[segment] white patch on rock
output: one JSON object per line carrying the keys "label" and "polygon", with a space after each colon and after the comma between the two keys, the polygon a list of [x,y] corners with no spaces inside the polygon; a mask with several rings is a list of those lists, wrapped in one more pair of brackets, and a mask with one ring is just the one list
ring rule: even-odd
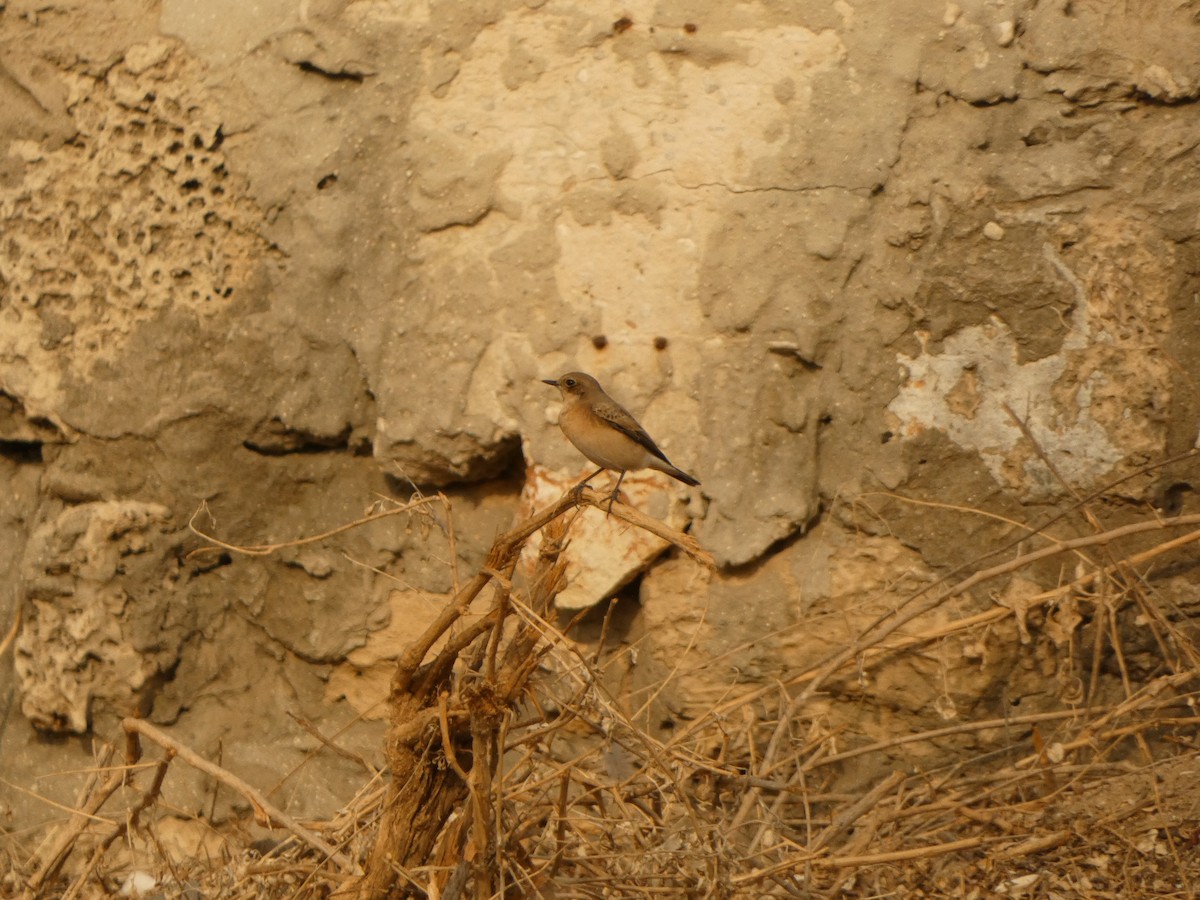
{"label": "white patch on rock", "polygon": [[[901,420],[903,435],[912,438],[928,428],[940,429],[959,446],[976,450],[999,484],[1011,482],[1012,453],[1027,441],[1005,409],[1005,403],[1020,417],[1060,471],[1071,483],[1084,486],[1103,476],[1125,456],[1125,450],[1115,445],[1104,428],[1089,415],[1092,390],[1106,376],[1096,371],[1078,385],[1074,393],[1075,409],[1063,411],[1056,397],[1056,387],[1069,366],[1064,352],[1021,364],[1014,335],[1003,322],[993,317],[987,325],[967,327],[946,338],[939,352],[923,351],[913,358],[899,353],[898,360],[905,371],[899,394],[887,408]],[[1056,490],[1039,458],[1033,457],[1024,460],[1022,482],[1030,494],[1039,495],[1043,489]],[[971,383],[972,402],[968,412],[955,400],[954,387],[965,382]]]}

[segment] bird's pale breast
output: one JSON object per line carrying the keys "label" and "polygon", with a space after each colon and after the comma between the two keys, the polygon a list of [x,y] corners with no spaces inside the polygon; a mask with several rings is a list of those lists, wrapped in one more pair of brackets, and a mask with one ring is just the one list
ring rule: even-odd
{"label": "bird's pale breast", "polygon": [[564,433],[579,451],[596,465],[617,471],[634,470],[647,467],[650,455],[645,448],[597,416],[584,404],[573,404],[564,408],[560,416],[560,425]]}

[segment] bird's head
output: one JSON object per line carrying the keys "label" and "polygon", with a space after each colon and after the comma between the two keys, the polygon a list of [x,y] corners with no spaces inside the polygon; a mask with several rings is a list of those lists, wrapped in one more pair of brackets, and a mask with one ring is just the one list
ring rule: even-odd
{"label": "bird's head", "polygon": [[569,372],[554,380],[548,379],[542,380],[547,384],[558,388],[565,400],[577,397],[586,397],[601,390],[598,382],[591,376],[581,372]]}

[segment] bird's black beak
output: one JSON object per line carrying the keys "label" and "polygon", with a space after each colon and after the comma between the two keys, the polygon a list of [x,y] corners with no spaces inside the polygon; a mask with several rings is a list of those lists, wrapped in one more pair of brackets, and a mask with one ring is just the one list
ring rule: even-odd
{"label": "bird's black beak", "polygon": [[551,386],[558,387],[559,385],[557,380],[543,379],[543,383]]}

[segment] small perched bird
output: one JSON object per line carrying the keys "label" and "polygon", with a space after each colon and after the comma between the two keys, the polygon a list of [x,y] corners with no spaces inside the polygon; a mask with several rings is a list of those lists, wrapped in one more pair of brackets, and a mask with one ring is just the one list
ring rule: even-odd
{"label": "small perched bird", "polygon": [[545,379],[544,383],[559,388],[565,405],[560,415],[559,426],[570,441],[588,460],[600,467],[580,483],[585,484],[606,469],[620,473],[609,503],[609,513],[626,471],[649,468],[664,472],[679,481],[691,486],[700,485],[698,480],[672,465],[647,433],[627,410],[607,395],[595,378],[582,372],[569,372],[555,380]]}

